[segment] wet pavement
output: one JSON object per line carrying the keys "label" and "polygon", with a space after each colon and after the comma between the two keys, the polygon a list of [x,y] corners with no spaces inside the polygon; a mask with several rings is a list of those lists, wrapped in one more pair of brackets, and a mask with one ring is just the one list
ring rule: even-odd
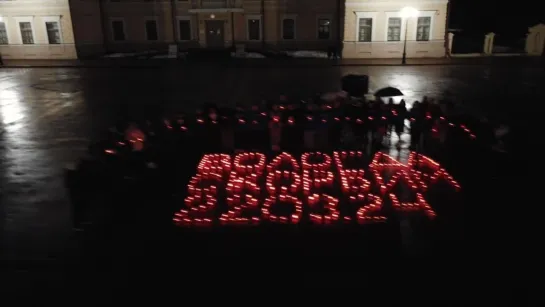
{"label": "wet pavement", "polygon": [[204,67],[128,69],[80,68],[0,69],[0,205],[3,229],[1,250],[5,258],[27,270],[29,266],[47,267],[68,255],[74,239],[71,230],[69,207],[63,183],[63,167],[68,163],[76,161],[84,152],[90,140],[97,138],[102,130],[109,126],[120,109],[140,110],[152,106],[168,112],[179,110],[193,110],[203,103],[212,102],[222,105],[249,105],[264,98],[274,98],[281,94],[292,96],[307,97],[318,92],[339,90],[341,76],[352,73],[367,74],[371,77],[371,91],[387,86],[398,87],[410,102],[425,95],[436,98],[446,98],[458,102],[472,114],[484,114],[492,118],[509,120],[516,123],[519,112],[511,109],[512,103],[523,103],[527,106],[540,103],[536,98],[544,96],[545,73],[542,67],[466,66],[357,67],[253,68]]}

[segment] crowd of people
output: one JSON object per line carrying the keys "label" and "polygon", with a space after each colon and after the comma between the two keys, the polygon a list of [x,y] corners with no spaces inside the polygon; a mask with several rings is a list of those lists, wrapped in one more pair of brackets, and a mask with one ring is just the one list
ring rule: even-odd
{"label": "crowd of people", "polygon": [[460,132],[469,139],[476,138],[476,134],[468,127],[468,118],[456,112],[453,104],[438,104],[425,97],[421,102],[417,101],[408,106],[404,99],[395,104],[393,99],[377,98],[371,101],[362,98],[355,99],[339,94],[332,97],[317,96],[306,100],[291,100],[283,95],[275,102],[264,102],[246,109],[221,108],[211,103],[193,114],[180,115],[160,121],[146,120],[139,123],[135,121],[126,126],[125,121],[116,130],[119,136],[131,142],[134,151],[144,151],[148,145],[161,146],[166,142],[173,144],[168,135],[179,134],[192,137],[192,141],[186,144],[177,143],[181,146],[187,145],[205,152],[233,152],[239,150],[281,151],[299,152],[311,150],[361,149],[378,150],[386,146],[410,147],[412,150],[423,151],[431,146],[444,144],[450,134]]}
{"label": "crowd of people", "polygon": [[[82,159],[76,171],[68,171],[66,178],[74,209],[74,227],[79,229],[87,211],[95,208],[88,196],[101,194],[96,191],[108,191],[103,193],[107,199],[117,194],[116,202],[123,216],[127,211],[120,204],[129,202],[135,190],[139,192],[134,195],[135,201],[147,195],[151,198],[171,193],[179,189],[195,170],[195,166],[204,153],[235,153],[239,151],[257,151],[272,155],[276,152],[287,151],[296,156],[308,151],[362,150],[370,157],[381,148],[394,146],[421,152],[428,155],[438,152],[457,152],[458,146],[463,146],[462,142],[474,144],[487,136],[494,138],[493,130],[483,128],[461,113],[451,104],[440,104],[425,98],[420,102],[407,103],[403,100],[377,98],[372,100],[350,98],[343,94],[336,93],[332,95],[318,95],[307,100],[293,99],[283,96],[274,101],[264,101],[248,108],[224,108],[209,104],[193,113],[165,117],[159,112],[148,110],[145,116],[119,116],[119,123],[110,129],[104,137],[90,147],[90,160]],[[165,218],[169,215],[174,208],[165,208]],[[501,133],[506,134],[505,129]]]}

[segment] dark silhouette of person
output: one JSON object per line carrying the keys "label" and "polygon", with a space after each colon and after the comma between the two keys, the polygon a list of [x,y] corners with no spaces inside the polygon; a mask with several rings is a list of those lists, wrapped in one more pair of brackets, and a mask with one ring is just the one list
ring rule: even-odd
{"label": "dark silhouette of person", "polygon": [[417,149],[419,146],[422,134],[423,124],[422,107],[419,101],[415,101],[409,115],[410,117],[410,124],[411,146],[412,149]]}
{"label": "dark silhouette of person", "polygon": [[394,125],[395,131],[399,138],[398,145],[401,141],[401,135],[403,134],[404,130],[405,123],[405,119],[407,116],[407,111],[406,104],[404,100],[401,100],[400,104],[395,108],[396,110],[397,115],[395,117],[394,121]]}

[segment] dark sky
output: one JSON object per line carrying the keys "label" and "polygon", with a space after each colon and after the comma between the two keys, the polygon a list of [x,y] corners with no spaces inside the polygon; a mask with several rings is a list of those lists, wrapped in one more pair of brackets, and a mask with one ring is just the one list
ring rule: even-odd
{"label": "dark sky", "polygon": [[523,37],[527,32],[527,28],[541,22],[545,22],[545,3],[541,0],[520,0],[516,1],[500,0],[451,0],[451,12],[449,28],[461,29],[469,32],[480,33],[495,32],[501,35],[516,36]]}

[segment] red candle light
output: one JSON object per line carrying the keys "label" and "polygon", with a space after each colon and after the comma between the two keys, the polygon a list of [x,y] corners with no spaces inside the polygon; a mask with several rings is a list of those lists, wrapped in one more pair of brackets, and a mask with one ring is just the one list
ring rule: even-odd
{"label": "red candle light", "polygon": [[[411,167],[411,174],[415,181],[419,183],[421,190],[425,192],[430,184],[436,183],[438,180],[443,179],[456,190],[460,190],[461,186],[439,163],[428,157],[417,153],[412,153],[409,160],[409,164]],[[433,173],[427,173],[423,171],[423,168],[430,170]]]}
{"label": "red candle light", "polygon": [[[371,183],[364,178],[365,172],[363,169],[351,169],[347,167],[350,162],[360,163],[363,158],[363,152],[359,151],[342,151],[342,152],[333,152],[333,159],[337,169],[341,186],[341,190],[352,206],[357,206],[363,203],[371,187]],[[351,220],[351,216],[345,216],[343,220],[347,221]]]}
{"label": "red candle light", "polygon": [[[386,217],[381,215],[383,195],[388,195],[395,210],[405,212],[423,211],[429,218],[435,217],[435,213],[422,194],[433,184],[443,179],[456,189],[461,187],[440,164],[428,157],[413,152],[409,155],[407,164],[403,164],[386,154],[377,152],[369,166],[371,177],[366,179],[364,169],[350,167],[362,163],[363,153],[359,151],[333,152],[333,157],[320,152],[306,153],[301,156],[301,167],[291,155],[284,152],[276,157],[265,167],[266,159],[264,154],[252,152],[236,154],[231,165],[231,156],[224,154],[205,154],[197,166],[197,173],[190,181],[187,187],[188,195],[184,201],[185,207],[174,215],[173,219],[176,224],[182,226],[209,226],[216,222],[214,218],[219,195],[224,195],[220,190],[225,187],[225,199],[228,210],[220,215],[218,222],[222,225],[258,225],[261,218],[272,222],[297,224],[301,219],[303,201],[297,197],[303,195],[309,209],[308,213],[309,221],[314,224],[331,224],[339,221],[350,222],[354,218],[360,224],[380,222],[386,221]],[[348,215],[340,217],[339,199],[327,194],[333,186],[334,176],[331,168],[332,162],[336,166],[341,186],[341,190],[347,200]],[[416,202],[402,203],[394,193],[395,187],[399,184],[405,184],[416,196]],[[260,179],[267,169],[264,186],[268,195],[260,209],[261,192],[263,183]],[[294,210],[275,213],[276,205],[290,205]],[[371,194],[371,178],[377,183],[380,192]],[[393,171],[390,179],[386,183],[381,171]]]}
{"label": "red candle light", "polygon": [[229,174],[231,170],[231,157],[227,154],[205,154],[199,163],[197,167],[197,173],[203,175],[204,179],[212,179],[221,180]]}
{"label": "red candle light", "polygon": [[401,203],[393,193],[390,193],[389,196],[392,202],[393,208],[400,211],[405,212],[423,211],[428,218],[433,219],[436,217],[436,213],[426,201],[421,193],[417,193],[417,201],[413,203]]}
{"label": "red candle light", "polygon": [[358,209],[356,215],[357,223],[361,224],[383,222],[387,221],[387,217],[380,215],[373,215],[378,212],[382,209],[382,199],[378,196],[372,194],[368,194],[367,197],[369,202],[370,203]]}
{"label": "red candle light", "polygon": [[340,215],[338,208],[338,199],[329,195],[325,194],[314,194],[307,197],[308,204],[311,210],[319,204],[323,202],[323,208],[326,213],[322,214],[312,213],[312,211],[309,215],[309,220],[314,224],[322,225],[323,224],[331,224],[339,220]]}
{"label": "red candle light", "polygon": [[252,153],[241,153],[236,155],[233,161],[233,164],[235,172],[240,175],[250,175],[255,174],[259,176],[263,174],[265,169],[266,158],[264,154],[260,153],[250,152]]}
{"label": "red candle light", "polygon": [[267,167],[267,172],[271,173],[272,172],[278,169],[280,169],[283,164],[289,164],[289,170],[297,172],[299,172],[299,166],[297,160],[294,159],[293,156],[288,153],[284,152],[283,152],[277,156],[271,161]]}
{"label": "red candle light", "polygon": [[259,202],[258,198],[260,194],[260,189],[257,183],[257,177],[253,176],[239,176],[236,171],[231,172],[229,181],[226,188],[228,212],[222,214],[219,219],[222,225],[254,225],[259,224],[260,220],[259,215],[248,217],[243,216],[244,211],[249,212],[259,212]]}
{"label": "red candle light", "polygon": [[[301,180],[300,175],[296,172],[300,170],[298,163],[290,154],[283,152],[272,160],[267,167],[268,173],[265,184],[269,196],[265,201],[262,208],[262,217],[272,222],[297,224],[300,220],[302,213],[302,201],[298,199],[297,195],[301,188]],[[270,212],[277,201],[291,204],[294,208],[293,213],[289,216],[279,216]],[[281,170],[286,167],[290,170]]]}
{"label": "red candle light", "polygon": [[[302,202],[295,196],[282,194],[277,197],[274,195],[269,196],[265,201],[262,208],[262,216],[263,218],[272,222],[285,223],[296,224],[300,221],[302,214]],[[294,208],[293,213],[288,216],[281,216],[271,213],[272,208],[278,201],[285,202],[292,204]]]}
{"label": "red candle light", "polygon": [[217,203],[216,194],[217,196],[217,191],[216,186],[211,185],[211,181],[206,179],[202,174],[196,174],[190,181],[188,185],[188,195],[184,201],[186,208],[181,210],[175,214],[173,220],[176,225],[183,226],[208,226],[212,225],[212,221],[213,211]]}

